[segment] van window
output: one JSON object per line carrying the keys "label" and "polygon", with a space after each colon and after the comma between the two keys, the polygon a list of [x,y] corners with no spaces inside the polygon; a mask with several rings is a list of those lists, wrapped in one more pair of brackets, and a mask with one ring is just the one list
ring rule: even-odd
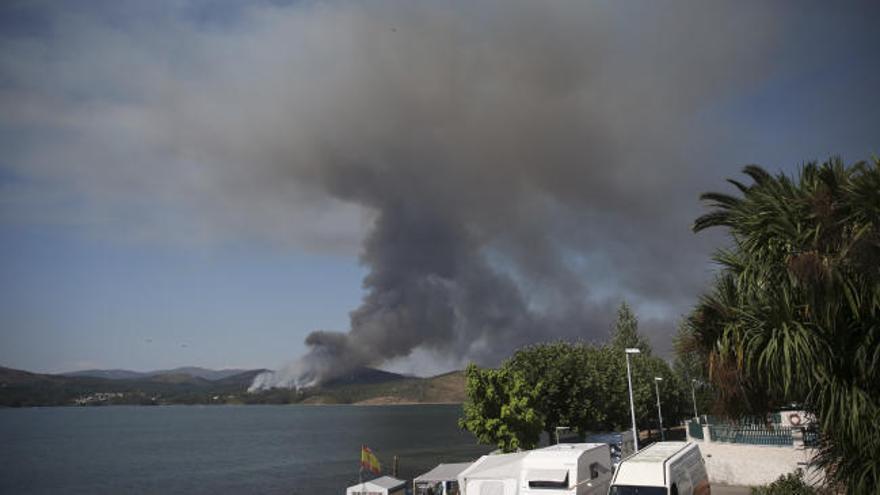
{"label": "van window", "polygon": [[610,490],[609,495],[668,495],[667,489],[664,487],[648,486],[635,486],[613,485]]}
{"label": "van window", "polygon": [[529,479],[528,484],[529,488],[546,489],[564,489],[568,488],[569,482],[569,477],[566,472],[564,479],[549,480]]}

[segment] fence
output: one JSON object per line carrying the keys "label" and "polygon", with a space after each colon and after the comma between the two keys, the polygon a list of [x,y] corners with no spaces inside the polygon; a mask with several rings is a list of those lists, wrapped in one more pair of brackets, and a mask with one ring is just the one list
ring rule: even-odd
{"label": "fence", "polygon": [[710,436],[712,441],[743,444],[760,445],[793,446],[794,442],[792,434],[792,428],[779,426],[767,426],[759,424],[709,424],[709,430]]}
{"label": "fence", "polygon": [[819,447],[819,434],[817,429],[813,428],[805,428],[803,435],[803,442],[805,447]]}
{"label": "fence", "polygon": [[704,438],[703,430],[702,426],[699,422],[695,421],[688,421],[687,423],[688,435],[692,438],[703,440]]}

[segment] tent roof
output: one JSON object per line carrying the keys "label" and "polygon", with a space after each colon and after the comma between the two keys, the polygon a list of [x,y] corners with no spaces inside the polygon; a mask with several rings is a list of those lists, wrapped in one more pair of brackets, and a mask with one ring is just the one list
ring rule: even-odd
{"label": "tent roof", "polygon": [[[405,481],[389,476],[384,476],[377,478],[364,482],[363,484],[370,485],[374,485],[380,488],[388,490],[393,490],[405,485],[406,483]],[[363,483],[359,483],[352,486],[359,486]]]}
{"label": "tent roof", "polygon": [[413,481],[440,481],[455,480],[459,474],[473,464],[469,462],[464,463],[460,463],[440,464],[428,472],[418,476]]}
{"label": "tent roof", "polygon": [[528,455],[528,451],[515,453],[483,456],[462,473],[466,478],[473,479],[484,479],[517,478],[521,469],[521,461]]}

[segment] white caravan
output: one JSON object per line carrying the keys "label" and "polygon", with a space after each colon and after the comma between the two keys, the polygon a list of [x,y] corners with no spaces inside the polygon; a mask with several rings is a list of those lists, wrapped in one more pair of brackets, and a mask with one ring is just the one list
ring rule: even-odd
{"label": "white caravan", "polygon": [[610,453],[608,444],[582,443],[578,444],[561,444],[525,452],[483,456],[459,475],[458,480],[463,495],[605,495],[612,475]]}
{"label": "white caravan", "polygon": [[684,442],[658,442],[625,459],[618,465],[608,495],[710,495],[710,487],[702,456],[696,443]]}

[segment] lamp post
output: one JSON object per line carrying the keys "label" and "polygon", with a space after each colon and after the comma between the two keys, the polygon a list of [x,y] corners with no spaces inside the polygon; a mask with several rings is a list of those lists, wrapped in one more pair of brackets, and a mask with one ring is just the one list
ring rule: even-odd
{"label": "lamp post", "polygon": [[631,412],[634,446],[635,452],[639,452],[638,439],[638,433],[636,423],[634,406],[633,391],[630,366],[630,354],[639,354],[640,350],[637,348],[626,348],[625,351],[626,355],[627,375],[629,391],[629,397]]}
{"label": "lamp post", "polygon": [[659,427],[661,435],[661,440],[665,442],[665,433],[663,429],[662,418],[662,414],[660,398],[659,391],[659,382],[664,379],[661,377],[654,377],[655,387],[657,400]]}
{"label": "lamp post", "polygon": [[696,379],[692,379],[691,382],[692,396],[694,411],[694,417],[699,423],[699,417],[697,408],[697,404],[695,396],[695,385],[698,381]]}
{"label": "lamp post", "polygon": [[560,431],[567,431],[571,430],[571,428],[566,426],[556,426],[555,429],[556,444],[560,443],[559,437]]}

